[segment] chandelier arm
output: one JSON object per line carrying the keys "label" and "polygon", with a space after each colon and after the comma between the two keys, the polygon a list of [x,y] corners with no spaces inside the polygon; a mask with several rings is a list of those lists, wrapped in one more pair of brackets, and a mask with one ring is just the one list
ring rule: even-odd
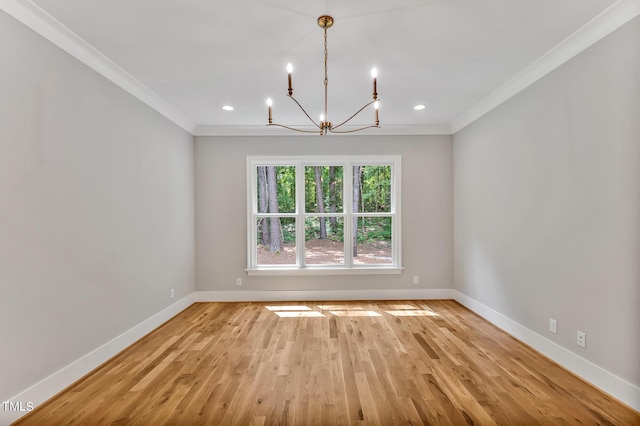
{"label": "chandelier arm", "polygon": [[299,107],[308,118],[314,125],[320,129],[321,129],[321,126],[313,120],[310,116],[302,106],[293,96],[289,95],[288,95]]}
{"label": "chandelier arm", "polygon": [[[336,129],[350,121],[352,119],[365,109],[367,107],[372,104],[376,102],[376,100],[373,100],[366,104],[362,107],[355,113],[347,119],[341,123],[337,125],[332,127],[332,129]],[[368,126],[371,127],[379,127],[377,126]]]}
{"label": "chandelier arm", "polygon": [[329,129],[329,132],[333,133],[342,134],[347,133],[351,133],[363,130],[370,128],[380,128],[380,126],[378,125],[371,125],[351,130],[336,131],[332,130],[334,129]]}
{"label": "chandelier arm", "polygon": [[266,125],[267,126],[276,126],[285,128],[293,131],[307,133],[318,133],[318,131],[316,130],[309,130],[299,129],[288,126],[275,123],[271,123]]}

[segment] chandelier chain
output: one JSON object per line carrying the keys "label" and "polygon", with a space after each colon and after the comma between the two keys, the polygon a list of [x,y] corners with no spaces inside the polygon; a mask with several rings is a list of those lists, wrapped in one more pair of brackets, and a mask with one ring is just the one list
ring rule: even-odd
{"label": "chandelier chain", "polygon": [[325,103],[324,108],[325,116],[325,120],[328,120],[328,103],[327,99],[328,89],[328,58],[327,35],[327,29],[325,25],[324,30],[324,79]]}

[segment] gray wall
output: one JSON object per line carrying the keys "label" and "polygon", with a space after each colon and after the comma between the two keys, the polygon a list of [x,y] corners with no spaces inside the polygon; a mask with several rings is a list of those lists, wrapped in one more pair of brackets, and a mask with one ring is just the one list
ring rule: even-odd
{"label": "gray wall", "polygon": [[[451,289],[453,280],[452,233],[453,214],[452,207],[452,141],[450,136],[413,137],[357,136],[343,137],[333,135],[322,138],[318,136],[259,137],[197,137],[195,146],[196,192],[196,289],[201,291],[294,290],[340,289],[344,290],[395,289]],[[404,272],[400,275],[274,277],[246,276],[246,160],[248,155],[313,155],[402,155],[402,236]],[[243,287],[235,287],[235,277],[243,277]],[[411,284],[413,275],[420,275],[420,285]]]}
{"label": "gray wall", "polygon": [[[3,402],[194,291],[193,137],[10,17],[0,11],[0,261],[0,398]],[[175,288],[176,299],[170,300],[170,288]]]}
{"label": "gray wall", "polygon": [[[633,384],[640,385],[640,185],[640,19],[636,18],[454,136],[455,288],[465,294],[574,352]],[[576,330],[587,332],[587,346],[584,350],[576,345]],[[559,320],[558,335],[548,333],[549,317]]]}

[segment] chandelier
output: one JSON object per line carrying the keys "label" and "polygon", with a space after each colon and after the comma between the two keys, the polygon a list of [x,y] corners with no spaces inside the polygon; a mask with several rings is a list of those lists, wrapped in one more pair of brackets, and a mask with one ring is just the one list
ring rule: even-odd
{"label": "chandelier", "polygon": [[[327,29],[333,25],[334,20],[331,16],[323,15],[318,18],[317,22],[319,27],[323,29],[324,33],[324,114],[321,115],[319,122],[316,122],[293,96],[292,81],[292,72],[293,68],[290,62],[287,66],[288,78],[288,96],[293,100],[312,123],[319,129],[319,134],[324,137],[328,132],[335,133],[350,133],[359,131],[370,128],[379,128],[378,108],[379,108],[377,89],[377,70],[373,67],[371,74],[373,81],[373,99],[344,121],[334,126],[329,120],[327,92],[328,94],[328,73],[327,60],[328,56],[327,41]],[[375,124],[348,130],[337,130],[356,116],[366,108],[373,104],[375,113]],[[277,126],[298,132],[313,133],[318,132],[318,130],[301,129],[273,122],[272,100],[267,98],[268,112],[268,126]]]}

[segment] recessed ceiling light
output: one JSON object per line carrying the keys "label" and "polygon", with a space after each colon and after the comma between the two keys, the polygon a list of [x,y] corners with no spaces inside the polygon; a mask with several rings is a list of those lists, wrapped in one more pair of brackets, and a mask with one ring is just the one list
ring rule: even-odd
{"label": "recessed ceiling light", "polygon": [[426,108],[426,105],[422,104],[419,104],[414,106],[414,110],[422,110]]}
{"label": "recessed ceiling light", "polygon": [[226,111],[232,111],[235,109],[231,106],[229,105],[226,105],[222,106],[222,109]]}

